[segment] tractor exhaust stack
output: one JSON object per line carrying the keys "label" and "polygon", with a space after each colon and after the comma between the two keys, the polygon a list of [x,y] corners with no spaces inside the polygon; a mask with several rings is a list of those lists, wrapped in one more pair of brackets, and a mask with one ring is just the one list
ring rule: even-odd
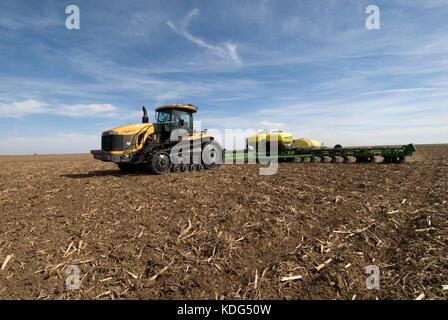
{"label": "tractor exhaust stack", "polygon": [[142,123],[148,123],[149,121],[146,108],[143,106],[142,108],[143,112]]}

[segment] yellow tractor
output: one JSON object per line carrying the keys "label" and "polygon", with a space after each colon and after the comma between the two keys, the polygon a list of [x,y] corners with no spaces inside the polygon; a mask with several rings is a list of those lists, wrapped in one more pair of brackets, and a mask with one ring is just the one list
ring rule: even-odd
{"label": "yellow tractor", "polygon": [[167,105],[156,108],[156,122],[150,124],[145,106],[143,109],[142,123],[123,126],[105,131],[102,135],[102,150],[91,150],[95,159],[117,163],[119,168],[123,171],[131,171],[141,168],[151,173],[162,174],[169,172],[174,172],[209,169],[214,171],[220,167],[222,160],[222,148],[206,130],[197,132],[193,129],[193,113],[197,112],[197,107],[190,105],[175,104]]}

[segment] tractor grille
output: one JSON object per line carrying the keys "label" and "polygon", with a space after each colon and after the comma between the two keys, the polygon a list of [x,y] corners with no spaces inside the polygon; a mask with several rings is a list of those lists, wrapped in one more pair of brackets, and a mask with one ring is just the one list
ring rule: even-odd
{"label": "tractor grille", "polygon": [[132,149],[131,145],[133,142],[134,135],[102,135],[102,150],[107,151],[122,151]]}

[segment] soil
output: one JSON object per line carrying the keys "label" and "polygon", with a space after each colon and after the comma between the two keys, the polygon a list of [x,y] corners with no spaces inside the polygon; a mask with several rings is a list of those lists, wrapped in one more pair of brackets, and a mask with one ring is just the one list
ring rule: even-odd
{"label": "soil", "polygon": [[[425,299],[446,299],[448,280],[448,147],[418,147],[417,153],[405,164],[280,163],[277,175],[259,176],[260,165],[224,165],[220,170],[171,174],[160,176],[141,173],[121,173],[114,164],[97,161],[89,155],[65,155],[0,157],[0,299],[414,299],[423,294]],[[80,270],[79,290],[66,289],[67,268],[75,264]],[[379,267],[379,289],[368,289],[366,269],[370,264]],[[284,277],[298,276],[302,279],[282,281]]]}

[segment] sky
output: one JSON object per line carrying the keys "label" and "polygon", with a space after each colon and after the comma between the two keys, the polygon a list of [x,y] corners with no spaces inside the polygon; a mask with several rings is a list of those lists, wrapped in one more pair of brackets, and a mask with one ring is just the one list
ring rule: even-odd
{"label": "sky", "polygon": [[[200,108],[195,115],[196,127],[214,132],[225,146],[229,147],[231,129],[239,138],[236,147],[241,147],[244,135],[264,129],[289,131],[296,138],[310,138],[318,140],[329,146],[340,144],[347,146],[448,142],[448,0],[316,0],[306,1],[272,0],[234,1],[230,0],[126,1],[97,0],[11,1],[1,0],[0,8],[0,154],[88,153],[92,149],[100,149],[101,133],[109,128],[141,122],[141,105],[151,110],[164,104],[191,103]],[[66,29],[66,7],[74,4],[80,9],[80,29]],[[379,29],[366,29],[366,7],[376,5],[379,10]]]}

